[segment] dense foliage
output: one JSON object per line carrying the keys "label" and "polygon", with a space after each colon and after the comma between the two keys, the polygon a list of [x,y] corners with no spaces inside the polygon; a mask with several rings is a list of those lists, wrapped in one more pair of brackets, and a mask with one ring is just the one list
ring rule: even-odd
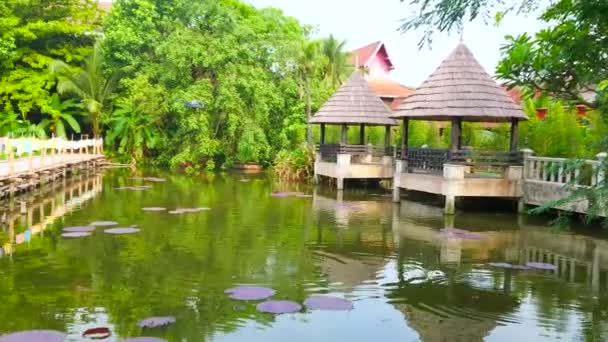
{"label": "dense foliage", "polygon": [[[37,129],[28,129],[31,123],[37,123],[44,119],[56,121],[57,99],[52,95],[56,87],[55,76],[49,72],[49,67],[55,58],[71,63],[79,63],[91,53],[94,39],[99,26],[99,15],[96,1],[90,0],[33,1],[13,0],[0,1],[0,114],[2,116],[2,125],[0,131],[15,133],[32,133]],[[10,129],[18,126],[22,129],[16,130]]]}
{"label": "dense foliage", "polygon": [[315,41],[311,28],[273,8],[257,9],[239,0],[203,1],[194,3],[183,0],[118,0],[113,2],[111,11],[103,15],[97,10],[95,1],[51,0],[43,3],[13,0],[0,4],[3,19],[0,23],[0,68],[2,75],[0,86],[0,109],[3,113],[0,129],[1,134],[55,134],[65,136],[80,132],[104,135],[111,154],[119,159],[138,162],[147,158],[158,164],[189,169],[228,167],[234,163],[255,163],[270,164],[279,151],[293,151],[305,145],[307,116],[316,111],[350,71],[343,41],[332,36]]}

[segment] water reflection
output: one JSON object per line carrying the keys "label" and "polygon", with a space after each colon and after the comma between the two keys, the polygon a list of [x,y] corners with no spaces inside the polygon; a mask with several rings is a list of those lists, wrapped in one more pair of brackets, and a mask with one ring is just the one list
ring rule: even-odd
{"label": "water reflection", "polygon": [[[6,237],[13,257],[0,259],[0,289],[6,298],[0,310],[0,333],[33,328],[63,330],[76,342],[86,328],[105,326],[113,332],[112,342],[128,336],[153,335],[175,341],[384,341],[504,341],[603,340],[606,335],[608,267],[606,238],[578,233],[552,233],[541,223],[503,213],[470,213],[444,218],[441,208],[412,201],[394,205],[386,194],[352,190],[338,195],[329,189],[275,183],[265,177],[218,175],[209,179],[157,173],[143,175],[165,177],[168,182],[150,183],[132,179],[134,175],[119,171],[56,185],[30,197],[22,215],[19,199],[4,205]],[[224,289],[241,284],[254,284],[276,288],[278,298],[301,302],[312,294],[330,294],[354,301],[354,310],[347,312],[303,311],[299,313],[277,316],[258,313],[253,302],[237,302],[226,297]],[[141,228],[140,234],[118,237],[97,232],[87,239],[69,240],[60,238],[61,227],[85,224],[94,220],[114,220],[125,226],[135,224]],[[557,271],[524,271],[490,268],[488,262],[526,263],[533,260],[557,265]],[[170,314],[178,319],[171,327],[146,332],[136,326],[139,318]],[[212,210],[194,214],[172,215],[161,212],[143,212],[141,207],[208,207]],[[473,240],[439,232],[445,228],[464,229],[481,238]],[[270,197],[271,191],[302,191],[313,197]],[[120,191],[115,188],[148,184],[150,188],[143,191]]]}
{"label": "water reflection", "polygon": [[27,242],[37,235],[44,235],[44,231],[59,219],[84,205],[88,201],[98,195],[103,190],[102,174],[83,174],[67,179],[62,179],[57,182],[47,184],[32,192],[25,193],[2,202],[0,208],[0,222],[2,231],[5,235],[0,248],[0,256],[12,255],[15,246]]}

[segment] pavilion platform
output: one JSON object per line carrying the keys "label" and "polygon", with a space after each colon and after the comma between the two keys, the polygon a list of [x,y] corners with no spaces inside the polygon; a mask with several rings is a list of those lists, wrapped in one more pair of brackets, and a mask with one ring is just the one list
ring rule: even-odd
{"label": "pavilion platform", "polygon": [[[311,119],[311,123],[320,125],[320,143],[317,148],[315,157],[314,174],[316,181],[321,177],[335,178],[337,190],[344,190],[345,180],[351,179],[366,180],[391,180],[394,176],[394,164],[395,148],[390,145],[391,126],[397,126],[397,120],[390,118],[391,112],[370,88],[360,71],[355,71],[343,86],[334,93],[330,98]],[[366,143],[365,128],[371,126],[385,126],[384,146],[374,146]],[[341,135],[339,144],[328,144],[325,140],[325,131],[326,125],[341,125]],[[349,144],[347,140],[347,126],[359,126],[359,140],[357,145]]]}

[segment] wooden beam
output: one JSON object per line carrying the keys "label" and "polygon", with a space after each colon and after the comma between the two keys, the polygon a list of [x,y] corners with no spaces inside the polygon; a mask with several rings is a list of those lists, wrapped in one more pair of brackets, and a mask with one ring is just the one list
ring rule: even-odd
{"label": "wooden beam", "polygon": [[365,143],[365,124],[360,124],[360,132],[359,143],[360,145],[364,145]]}
{"label": "wooden beam", "polygon": [[391,126],[387,125],[386,127],[385,125],[385,145],[386,147],[390,146],[390,140]]}
{"label": "wooden beam", "polygon": [[347,126],[346,124],[342,124],[341,129],[341,144],[346,144],[346,136]]}
{"label": "wooden beam", "polygon": [[402,129],[401,150],[401,155],[402,159],[404,159],[406,155],[406,151],[408,146],[409,123],[409,119],[405,117],[402,121]]}
{"label": "wooden beam", "polygon": [[320,125],[320,143],[321,145],[325,144],[325,124],[323,123],[321,124]]}
{"label": "wooden beam", "polygon": [[511,121],[511,127],[510,146],[510,150],[513,151],[517,151],[518,149],[519,135],[518,125],[518,121],[516,118],[512,118]]}
{"label": "wooden beam", "polygon": [[458,118],[452,118],[451,137],[451,150],[454,151],[461,149],[461,143],[462,123],[461,118],[456,117]]}

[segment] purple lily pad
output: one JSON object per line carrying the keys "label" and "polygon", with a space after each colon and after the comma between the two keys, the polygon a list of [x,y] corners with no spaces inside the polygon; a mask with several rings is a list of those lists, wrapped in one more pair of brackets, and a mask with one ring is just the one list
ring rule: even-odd
{"label": "purple lily pad", "polygon": [[176,321],[175,317],[169,316],[161,316],[157,317],[151,317],[141,320],[137,323],[140,328],[153,328],[157,327],[164,326],[174,323]]}
{"label": "purple lily pad", "polygon": [[301,305],[295,302],[286,300],[282,300],[278,301],[274,300],[271,300],[260,303],[256,306],[256,309],[261,312],[264,312],[276,314],[292,313],[297,312],[301,310]]}
{"label": "purple lily pad", "polygon": [[137,233],[141,230],[140,229],[132,227],[128,227],[124,228],[112,228],[104,230],[105,233],[112,234],[120,235],[123,234],[130,234]]}
{"label": "purple lily pad", "polygon": [[91,232],[69,232],[65,233],[62,233],[61,236],[67,238],[76,238],[87,237],[91,235]]}
{"label": "purple lily pad", "polygon": [[50,330],[30,330],[26,331],[22,331],[4,335],[0,336],[0,342],[62,342],[66,339],[66,335],[58,331]]}
{"label": "purple lily pad", "polygon": [[350,301],[342,298],[329,296],[311,296],[304,301],[304,305],[308,308],[314,310],[320,310],[343,311],[353,310],[353,303]]}
{"label": "purple lily pad", "polygon": [[73,227],[67,227],[63,228],[63,232],[67,233],[80,232],[93,232],[95,229],[95,227],[87,226],[77,226]]}
{"label": "purple lily pad", "polygon": [[269,195],[272,197],[289,197],[290,195],[290,193],[288,192],[273,192]]}
{"label": "purple lily pad", "polygon": [[546,263],[538,262],[529,262],[524,265],[526,266],[534,269],[547,270],[552,270],[554,271],[558,269],[558,267],[554,265]]}
{"label": "purple lily pad", "polygon": [[165,178],[151,177],[144,177],[143,180],[151,182],[166,182],[166,180]]}
{"label": "purple lily pad", "polygon": [[98,227],[113,226],[118,225],[118,223],[114,221],[96,221],[89,224],[91,226]]}
{"label": "purple lily pad", "polygon": [[530,270],[531,268],[527,266],[523,265],[513,265],[513,269],[520,270]]}
{"label": "purple lily pad", "polygon": [[265,299],[272,296],[276,294],[276,291],[273,289],[264,287],[248,286],[238,286],[240,287],[231,288],[224,291],[228,294],[230,298],[240,300],[260,300]]}
{"label": "purple lily pad", "polygon": [[492,262],[488,263],[488,266],[500,268],[513,268],[513,265],[509,263],[501,262]]}
{"label": "purple lily pad", "polygon": [[297,194],[296,197],[303,198],[312,198],[313,196],[314,195],[306,194]]}
{"label": "purple lily pad", "polygon": [[174,211],[168,211],[169,214],[184,214],[185,212],[177,210],[172,210]]}
{"label": "purple lily pad", "polygon": [[439,230],[443,233],[448,233],[461,234],[465,234],[470,233],[470,231],[456,228],[446,228]]}
{"label": "purple lily pad", "polygon": [[167,211],[166,210],[168,209],[161,207],[145,207],[141,209],[144,211],[151,212]]}
{"label": "purple lily pad", "polygon": [[154,337],[135,337],[131,338],[123,339],[122,342],[169,342],[165,339]]}

